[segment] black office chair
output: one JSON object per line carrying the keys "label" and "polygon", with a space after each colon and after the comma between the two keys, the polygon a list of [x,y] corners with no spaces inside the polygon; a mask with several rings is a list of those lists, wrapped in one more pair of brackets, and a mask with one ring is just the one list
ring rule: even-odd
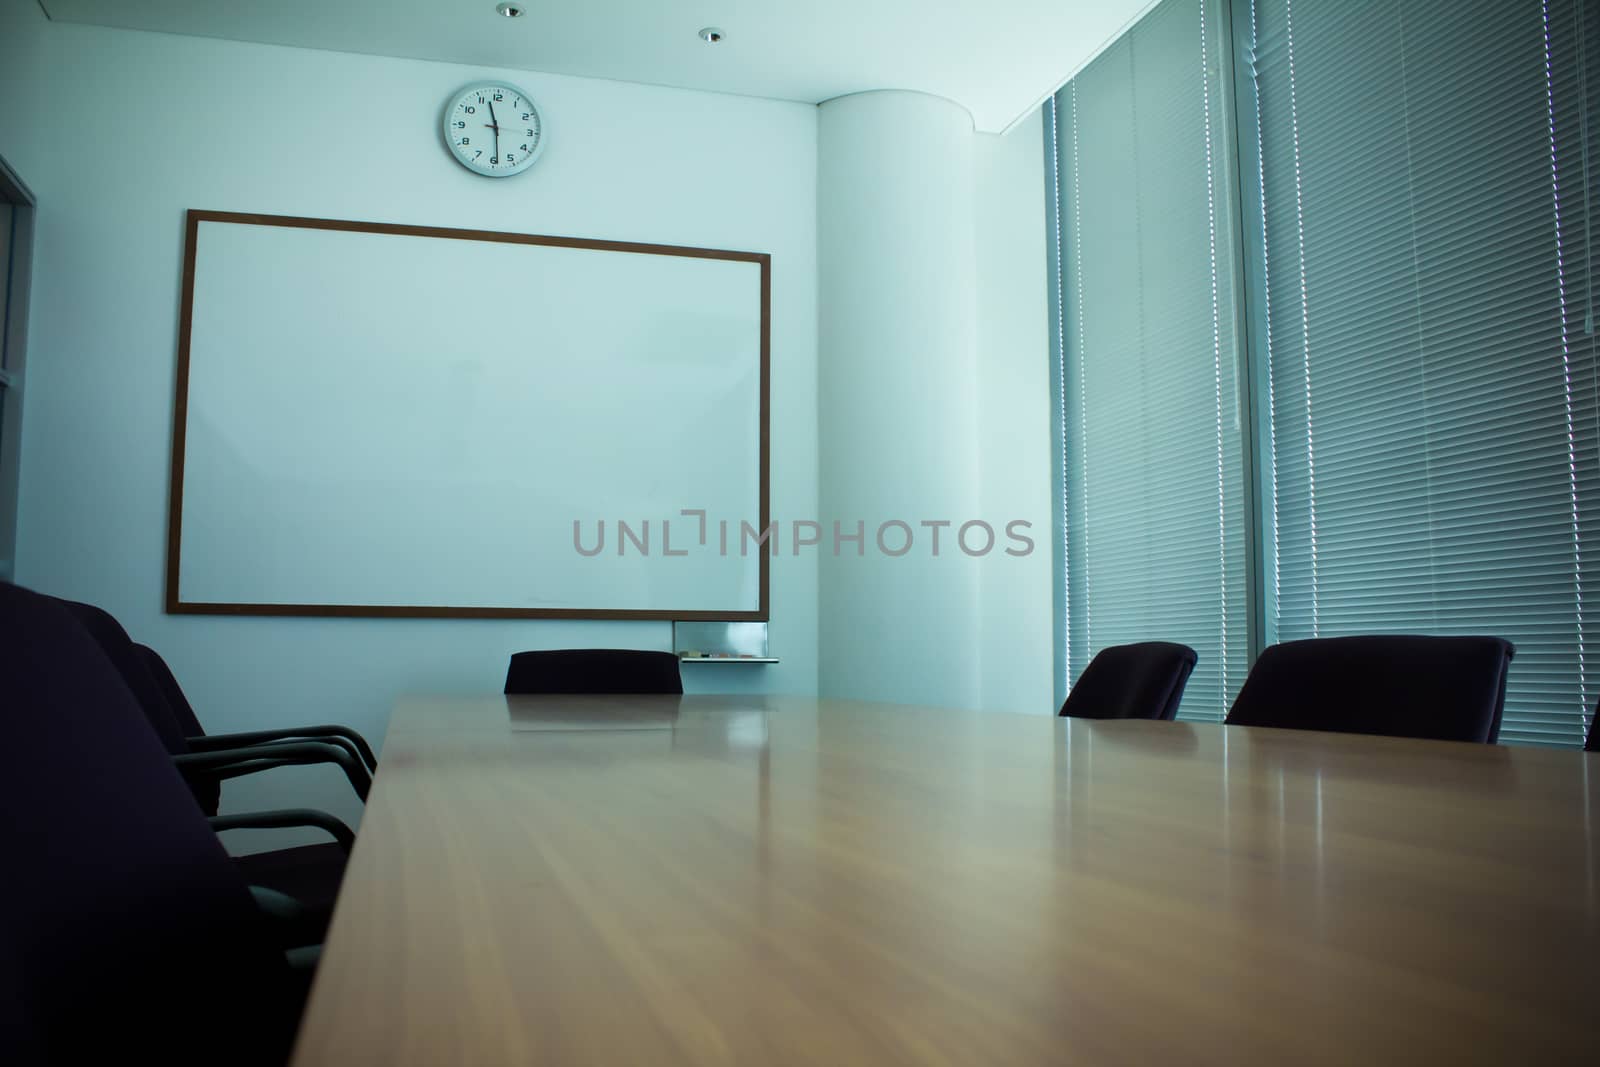
{"label": "black office chair", "polygon": [[308,741],[327,744],[344,749],[370,771],[376,771],[377,760],[372,748],[363,736],[350,727],[334,724],[321,724],[218,734],[207,733],[166,661],[152,648],[135,642],[134,647],[142,657],[149,672],[182,728],[189,751],[205,752],[274,743]]}
{"label": "black office chair", "polygon": [[1059,712],[1059,716],[1098,719],[1134,719],[1171,720],[1175,718],[1186,683],[1197,661],[1197,653],[1187,645],[1165,642],[1143,642],[1104,648],[1095,655],[1072,688]]}
{"label": "black office chair", "polygon": [[1600,752],[1600,707],[1597,707],[1596,713],[1591,720],[1584,748],[1585,752]]}
{"label": "black office chair", "polygon": [[1263,726],[1487,743],[1496,741],[1503,713],[1506,679],[1515,646],[1495,637],[1353,636],[1287,642],[1266,648],[1250,672],[1227,717],[1228,725]]}
{"label": "black office chair", "polygon": [[[334,825],[314,824],[335,836],[333,841],[251,853],[234,858],[250,885],[266,887],[293,898],[303,910],[297,938],[302,944],[321,940],[335,903],[354,837],[335,820]],[[207,735],[185,694],[165,660],[152,647],[134,644],[183,728],[190,752],[212,752],[242,746],[313,741],[343,747],[366,768],[376,769],[376,758],[363,736],[346,726],[326,725]],[[212,821],[219,830],[309,825],[304,810],[293,812],[300,820],[275,821],[261,813],[225,816]]]}
{"label": "black office chair", "polygon": [[151,673],[149,662],[113,615],[94,605],[52,597],[69,611],[97,642],[124,681],[183,774],[207,815],[217,814],[221,781],[284,766],[329,763],[338,765],[363,801],[371,788],[370,770],[352,745],[335,739],[294,737],[266,743],[246,743],[225,748],[195,747],[189,740],[188,733],[203,734],[190,708],[187,728]]}
{"label": "black office chair", "polygon": [[97,643],[58,602],[0,582],[0,717],[7,741],[0,750],[0,850],[9,874],[0,880],[0,908],[6,935],[0,973],[0,1023],[8,1063],[112,1063],[142,1058],[169,1064],[281,1064],[287,1056],[309,980],[309,960],[301,953],[292,965],[265,916],[204,818],[159,738]]}
{"label": "black office chair", "polygon": [[[315,809],[296,808],[218,815],[221,781],[294,764],[336,763],[364,800],[372,782],[362,754],[348,741],[325,738],[301,738],[285,730],[207,738],[187,701],[161,659],[133,642],[119,622],[102,608],[51,597],[79,622],[114,668],[166,749],[216,832],[262,829],[308,828],[325,833],[333,840],[236,856],[233,862],[248,883],[288,896],[294,902],[278,931],[291,944],[307,945],[320,942],[328,926],[355,834],[338,818]],[[225,748],[206,746],[230,738],[243,739],[241,746]],[[167,691],[176,694],[177,705],[168,700]],[[260,740],[284,734],[284,740]]]}
{"label": "black office chair", "polygon": [[505,694],[683,694],[678,657],[669,652],[605,649],[569,649],[519,652],[511,657],[504,688]]}

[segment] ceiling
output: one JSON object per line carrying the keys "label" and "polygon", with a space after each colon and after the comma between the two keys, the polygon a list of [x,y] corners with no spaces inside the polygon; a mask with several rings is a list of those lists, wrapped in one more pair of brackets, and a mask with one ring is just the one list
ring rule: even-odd
{"label": "ceiling", "polygon": [[[494,67],[517,68],[815,103],[845,94],[876,89],[912,89],[949,98],[967,107],[980,131],[1000,131],[1030,111],[1149,6],[1151,0],[788,0],[520,0],[527,13],[516,20],[498,15],[492,0],[114,0],[39,0],[52,20]],[[724,42],[707,46],[696,34],[704,26],[721,28]]]}

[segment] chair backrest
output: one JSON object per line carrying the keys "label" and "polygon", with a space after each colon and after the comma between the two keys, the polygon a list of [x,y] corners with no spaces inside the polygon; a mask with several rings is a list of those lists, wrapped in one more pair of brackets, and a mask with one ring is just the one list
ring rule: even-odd
{"label": "chair backrest", "polygon": [[1072,688],[1059,712],[1059,716],[1101,719],[1136,719],[1171,720],[1175,718],[1185,685],[1197,661],[1197,653],[1186,645],[1164,642],[1142,642],[1104,648],[1095,655]]}
{"label": "chair backrest", "polygon": [[169,752],[176,755],[190,750],[185,738],[189,733],[168,702],[145,659],[120,623],[108,612],[94,605],[60,598],[51,598],[64,607],[96,642],[117,672]]}
{"label": "chair backrest", "polygon": [[[58,598],[51,598],[64,607],[94,639],[114,667],[169,753],[176,755],[191,751],[186,738],[204,733],[180,690],[181,710],[171,703],[160,679],[151,669],[149,660],[115,617],[95,605]],[[190,780],[191,792],[205,814],[214,816],[220,810],[220,782],[196,777]],[[162,670],[170,680],[171,675],[162,662]]]}
{"label": "chair backrest", "polygon": [[1266,648],[1249,674],[1225,721],[1231,725],[1267,726],[1395,736],[1494,743],[1500,730],[1508,668],[1515,651],[1511,643],[1499,638],[1372,635],[1291,641]]}
{"label": "chair backrest", "polygon": [[3,1003],[7,1059],[21,1063],[110,1063],[143,1056],[167,1063],[283,1062],[294,1030],[294,987],[290,973],[246,887],[187,790],[164,747],[98,644],[59,602],[0,582],[0,715],[7,741],[0,748],[0,850],[8,872],[0,881],[0,899],[8,943],[0,965],[19,992]]}
{"label": "chair backrest", "polygon": [[516,653],[511,658],[504,688],[506,694],[681,694],[683,690],[678,658],[670,652],[608,649],[568,649]]}
{"label": "chair backrest", "polygon": [[[128,641],[160,694],[166,712],[159,707],[145,709],[153,722],[170,718],[178,724],[183,738],[203,737],[206,732],[168,664],[153,648],[133,641],[123,632],[122,637]],[[214,816],[220,810],[221,781],[191,774],[186,780],[205,814]],[[100,609],[89,607],[122,631],[119,623]],[[116,643],[109,629],[102,620],[101,627],[107,634],[106,642]],[[182,750],[189,750],[188,742],[184,739]]]}
{"label": "chair backrest", "polygon": [[185,736],[190,738],[204,736],[205,731],[202,725],[168,664],[154,649],[136,641],[133,645]]}
{"label": "chair backrest", "polygon": [[1591,719],[1589,728],[1584,748],[1585,752],[1600,752],[1600,707],[1597,707],[1595,715]]}

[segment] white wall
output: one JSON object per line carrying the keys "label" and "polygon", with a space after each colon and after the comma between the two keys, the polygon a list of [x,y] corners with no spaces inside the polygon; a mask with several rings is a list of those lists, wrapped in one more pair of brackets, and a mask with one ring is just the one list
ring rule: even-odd
{"label": "white wall", "polygon": [[[323,720],[346,721],[380,740],[392,699],[405,690],[479,691],[499,685],[507,653],[520,648],[607,644],[667,647],[664,624],[173,617],[160,613],[183,210],[193,207],[532,231],[761,250],[774,254],[773,513],[776,518],[1028,518],[1037,544],[1031,557],[940,558],[954,565],[921,582],[911,559],[831,562],[827,553],[783,551],[772,563],[774,667],[686,667],[686,685],[809,693],[832,693],[1048,713],[1050,698],[1049,428],[1041,139],[1036,118],[1004,137],[975,135],[960,109],[917,94],[879,94],[826,104],[820,157],[815,107],[582,79],[50,24],[32,0],[0,1],[0,149],[41,197],[17,570],[24,584],[104,604],[168,656],[212,730]],[[474,177],[450,161],[436,141],[435,116],[449,91],[478,75],[502,75],[533,92],[550,115],[551,150],[527,176],[503,182]],[[311,769],[229,787],[232,808],[303,802],[357,816],[335,775]],[[833,249],[818,273],[818,179]],[[831,348],[818,359],[818,281]],[[831,488],[819,501],[819,465]],[[853,174],[875,188],[848,190]]]}
{"label": "white wall", "polygon": [[[671,639],[664,623],[167,617],[161,610],[183,212],[190,207],[520,231],[767,251],[773,255],[772,479],[774,515],[810,515],[817,507],[815,107],[593,80],[47,23],[32,0],[0,0],[0,148],[40,197],[21,492],[17,580],[36,589],[100,603],[167,656],[210,730],[221,731],[314,721],[345,721],[379,741],[394,696],[407,691],[480,691],[498,689],[509,652],[522,648],[607,645],[667,648]],[[437,118],[449,93],[480,76],[505,77],[532,93],[549,117],[550,147],[532,171],[507,181],[477,178],[452,161],[438,141]],[[779,666],[686,666],[686,687],[814,693],[817,673],[816,559],[784,557],[772,563],[772,642]],[[332,773],[312,770],[271,774],[228,788],[230,807],[260,807],[295,799],[354,818],[358,812]]]}
{"label": "white wall", "polygon": [[38,118],[44,96],[44,54],[43,39],[48,24],[36,0],[0,0],[0,112],[0,152],[14,169],[21,173],[37,196],[37,183],[25,176],[41,163],[41,135]]}
{"label": "white wall", "polygon": [[1029,520],[1035,549],[1029,556],[994,558],[980,573],[980,706],[988,710],[1053,713],[1051,465],[1045,183],[1042,112],[1036,111],[1004,135],[976,135],[975,161],[980,477],[982,510],[988,517]]}

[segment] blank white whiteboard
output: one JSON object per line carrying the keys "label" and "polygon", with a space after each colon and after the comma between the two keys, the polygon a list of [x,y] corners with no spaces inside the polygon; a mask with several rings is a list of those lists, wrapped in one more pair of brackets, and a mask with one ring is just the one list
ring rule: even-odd
{"label": "blank white whiteboard", "polygon": [[[175,423],[167,605],[174,613],[767,619],[767,560],[758,548],[738,552],[741,522],[759,531],[768,523],[766,442],[769,258],[763,254],[193,211],[189,215]],[[726,554],[719,549],[719,522],[734,530]],[[709,528],[702,546],[700,519],[683,511],[704,510]]]}

